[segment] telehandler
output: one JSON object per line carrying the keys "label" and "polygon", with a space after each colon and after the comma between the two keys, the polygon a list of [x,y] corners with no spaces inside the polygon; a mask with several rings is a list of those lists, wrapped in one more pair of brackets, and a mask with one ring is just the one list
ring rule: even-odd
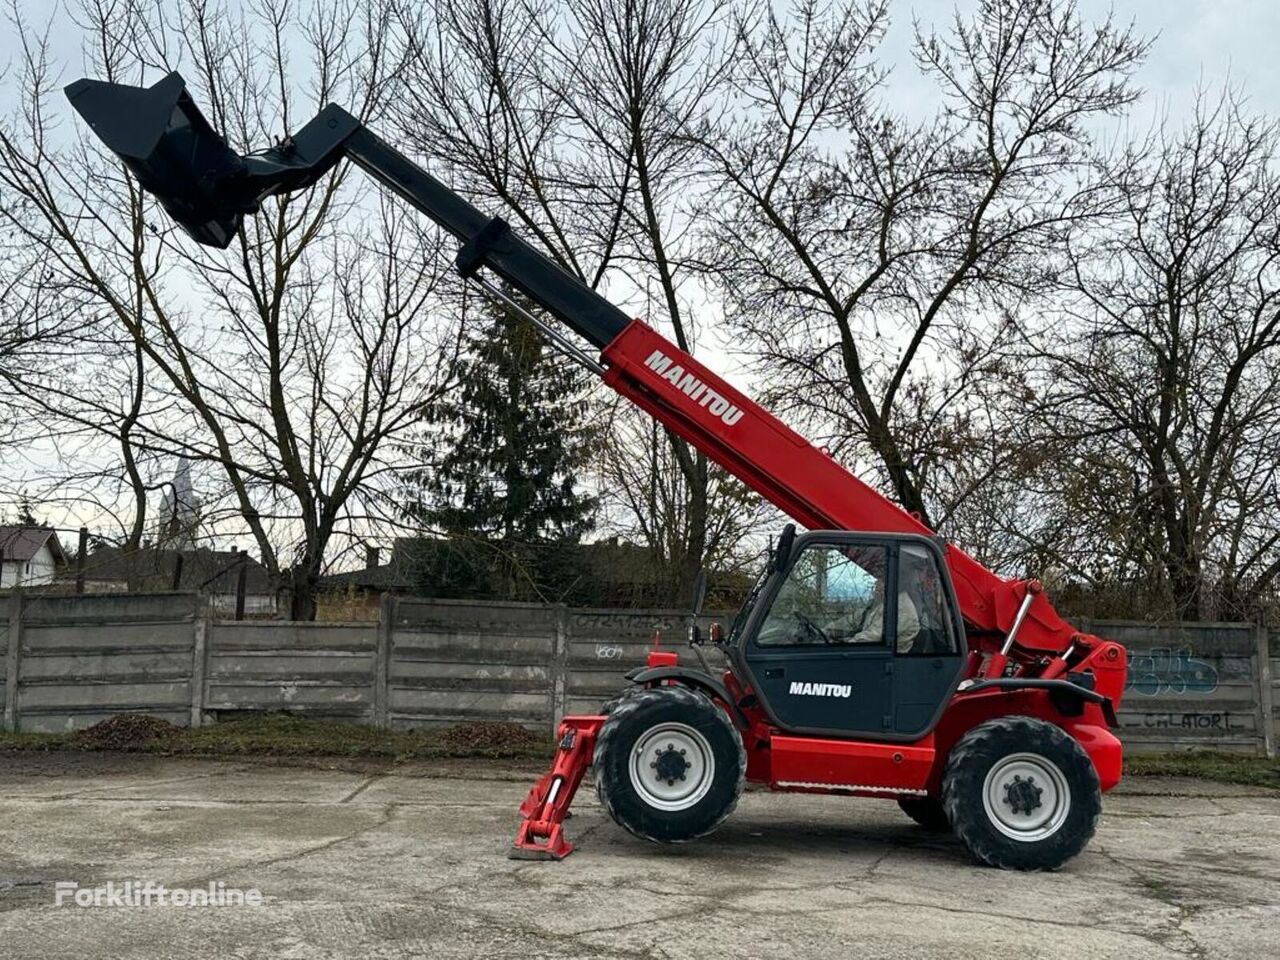
{"label": "telehandler", "polygon": [[[554,346],[809,529],[784,528],[750,594],[728,630],[690,631],[699,666],[683,664],[675,651],[658,649],[626,676],[629,686],[597,714],[562,718],[554,761],[523,801],[512,856],[561,859],[573,849],[563,830],[572,800],[589,767],[603,806],[617,823],[641,838],[667,843],[688,841],[711,832],[731,813],[748,780],[780,791],[894,798],[906,814],[927,828],[950,829],[979,862],[1007,869],[1053,869],[1081,851],[1094,833],[1103,793],[1121,779],[1122,747],[1112,730],[1126,680],[1126,652],[1120,644],[1077,631],[1057,614],[1037,581],[1004,579],[937,535],[642,321],[628,316],[518,237],[503,219],[485,215],[334,104],[283,142],[247,156],[234,152],[198,110],[177,72],[146,88],[81,79],[65,89],[76,110],[177,223],[199,243],[225,248],[266,197],[307,188],[345,158],[459,238],[456,270],[496,300],[536,323]],[[709,641],[723,653],[728,669],[709,670],[701,647]],[[514,287],[544,313],[534,316],[505,292]],[[558,321],[599,352],[592,356],[547,318]]]}

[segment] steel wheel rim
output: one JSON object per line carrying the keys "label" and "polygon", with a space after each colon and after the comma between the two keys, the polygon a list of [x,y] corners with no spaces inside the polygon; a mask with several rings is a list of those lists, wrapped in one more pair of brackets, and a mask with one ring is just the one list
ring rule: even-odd
{"label": "steel wheel rim", "polygon": [[[694,806],[707,795],[714,779],[715,761],[709,742],[701,732],[685,724],[670,722],[649,727],[637,740],[630,753],[629,772],[632,787],[645,803],[657,809],[673,812],[686,810]],[[683,778],[673,775],[680,763],[684,763]]]}
{"label": "steel wheel rim", "polygon": [[[1059,830],[1069,815],[1071,804],[1070,789],[1060,768],[1045,757],[1032,753],[1017,753],[1004,757],[993,766],[985,778],[982,793],[984,808],[989,821],[1003,835],[1021,842],[1034,842],[1048,838]],[[1023,808],[1029,790],[1035,798],[1036,807],[1028,811]]]}

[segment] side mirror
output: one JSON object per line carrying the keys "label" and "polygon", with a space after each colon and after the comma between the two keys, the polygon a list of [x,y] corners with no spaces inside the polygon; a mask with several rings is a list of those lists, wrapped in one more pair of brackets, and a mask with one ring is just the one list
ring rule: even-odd
{"label": "side mirror", "polygon": [[704,606],[707,592],[707,579],[705,570],[699,570],[694,582],[692,597],[692,614],[696,617],[701,614]]}
{"label": "side mirror", "polygon": [[718,621],[711,624],[708,636],[709,640],[714,644],[718,645],[722,643],[724,638],[724,630],[722,624]]}

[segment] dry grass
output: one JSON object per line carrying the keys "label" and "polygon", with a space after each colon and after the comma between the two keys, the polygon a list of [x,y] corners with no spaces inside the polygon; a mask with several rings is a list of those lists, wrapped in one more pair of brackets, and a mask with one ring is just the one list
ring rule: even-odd
{"label": "dry grass", "polygon": [[1244,785],[1269,787],[1280,789],[1280,760],[1240,754],[1203,751],[1145,755],[1128,755],[1125,760],[1125,776],[1181,776]]}
{"label": "dry grass", "polygon": [[474,723],[427,731],[393,731],[365,725],[303,718],[285,714],[263,714],[210,725],[192,730],[176,728],[155,719],[122,714],[85,731],[65,734],[0,733],[0,750],[113,750],[174,755],[380,757],[399,759],[474,758],[511,759],[542,759],[552,755],[551,740],[512,723]]}

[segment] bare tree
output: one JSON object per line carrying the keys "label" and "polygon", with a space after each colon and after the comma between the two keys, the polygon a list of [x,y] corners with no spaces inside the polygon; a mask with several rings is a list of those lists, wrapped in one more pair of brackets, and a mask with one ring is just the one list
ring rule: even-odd
{"label": "bare tree", "polygon": [[113,518],[125,546],[139,546],[146,523],[146,496],[152,486],[147,480],[149,453],[138,441],[138,424],[147,403],[150,416],[161,417],[173,407],[164,399],[148,393],[145,386],[145,359],[141,350],[112,327],[87,322],[85,300],[64,288],[60,272],[45,251],[28,246],[25,232],[10,230],[0,245],[0,270],[6,275],[0,302],[7,332],[0,347],[0,396],[11,414],[5,418],[5,437],[13,448],[0,481],[0,496],[14,501],[22,496],[74,517]]}
{"label": "bare tree", "polygon": [[[585,282],[629,301],[639,300],[670,329],[682,350],[696,349],[698,328],[691,305],[707,299],[689,262],[697,240],[697,225],[689,215],[701,183],[697,178],[696,151],[686,131],[706,125],[719,108],[732,50],[727,4],[721,0],[594,0],[562,7],[531,0],[446,0],[405,23],[414,62],[409,103],[400,128],[404,137],[446,169],[457,186],[496,203],[557,261]],[[685,498],[679,548],[651,543],[658,556],[668,558],[685,593],[711,551],[712,490],[727,489],[705,457],[670,435],[671,457],[661,460],[682,475],[676,487]],[[654,474],[646,482],[653,496],[669,479]]]}
{"label": "bare tree", "polygon": [[1092,129],[1098,120],[1121,112],[1136,96],[1127,79],[1144,55],[1146,44],[1111,20],[1085,24],[1071,0],[982,0],[972,18],[957,15],[947,32],[916,27],[915,58],[925,75],[935,81],[943,104],[935,116],[922,121],[903,117],[885,103],[874,52],[886,26],[889,5],[881,0],[802,1],[784,19],[773,12],[740,22],[732,109],[701,138],[708,165],[725,187],[705,209],[713,258],[729,250],[728,265],[715,270],[730,308],[729,323],[747,347],[765,361],[770,391],[783,408],[830,434],[837,451],[880,472],[904,506],[934,528],[1007,461],[986,462],[963,479],[945,467],[978,451],[1008,450],[967,388],[989,383],[989,369],[1013,343],[1017,313],[1052,286],[1063,240],[1101,213],[1105,198],[1092,173]]}
{"label": "bare tree", "polygon": [[[39,212],[21,193],[5,192],[0,198],[0,221],[9,224],[0,235],[0,401],[7,410],[0,431],[0,442],[11,446],[0,482],[0,497],[15,501],[26,497],[53,508],[96,517],[120,505],[123,490],[133,490],[133,506],[122,519],[126,542],[137,545],[145,518],[145,486],[139,462],[146,455],[134,445],[133,431],[143,403],[143,355],[116,332],[86,322],[84,298],[63,286],[57,260],[47,250],[28,244],[26,235],[38,226]],[[84,454],[109,443],[117,453],[105,459]],[[29,71],[16,80],[27,83],[21,94],[29,94],[37,78]]]}
{"label": "bare tree", "polygon": [[1114,170],[1114,186],[1123,198],[1123,216],[1106,231],[1096,231],[1072,248],[1070,277],[1076,293],[1058,327],[1042,388],[1046,430],[1071,440],[1072,464],[1057,489],[1086,546],[1122,580],[1153,574],[1174,614],[1185,619],[1217,614],[1211,587],[1224,587],[1228,614],[1242,615],[1248,604],[1269,591],[1280,572],[1280,275],[1280,179],[1274,170],[1280,136],[1275,122],[1249,115],[1238,97],[1226,93],[1216,101],[1201,99],[1184,130],[1164,132],[1128,151]]}
{"label": "bare tree", "polygon": [[[265,566],[291,590],[294,618],[314,617],[316,585],[337,536],[361,527],[392,492],[390,444],[446,386],[457,337],[431,316],[439,279],[438,237],[392,201],[376,199],[340,166],[313,191],[269,201],[225,253],[198,247],[181,235],[83,128],[58,129],[67,109],[50,71],[46,48],[26,23],[18,22],[26,47],[21,105],[0,127],[0,185],[22,205],[23,217],[4,217],[25,246],[47,260],[46,281],[78,309],[80,322],[127,343],[136,364],[135,389],[122,420],[132,441],[158,454],[181,455],[214,468],[233,524],[253,538]],[[269,0],[245,12],[204,0],[149,4],[134,0],[105,5],[86,0],[80,11],[89,73],[116,81],[141,82],[181,63],[213,122],[242,153],[293,129],[329,100],[343,101],[365,120],[377,120],[395,84],[398,66],[387,52],[388,20],[384,5],[372,2],[318,3],[305,7]]]}
{"label": "bare tree", "polygon": [[[676,449],[660,426],[648,416],[620,401],[613,405],[607,429],[603,436],[599,467],[603,511],[602,524],[644,544],[659,603],[668,604],[685,599],[682,561],[691,536],[690,496],[677,461]],[[735,571],[758,556],[757,541],[753,539],[767,520],[775,519],[762,500],[740,481],[721,470],[710,471],[706,515],[695,522],[705,523],[705,566],[714,575]]]}

